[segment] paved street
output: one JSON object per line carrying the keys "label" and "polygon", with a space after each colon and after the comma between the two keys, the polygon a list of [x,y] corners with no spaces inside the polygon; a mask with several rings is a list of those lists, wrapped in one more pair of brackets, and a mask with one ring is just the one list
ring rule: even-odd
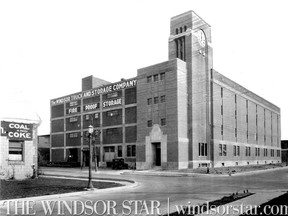
{"label": "paved street", "polygon": [[[180,203],[184,204],[189,202],[192,204],[198,204],[217,199],[237,191],[242,191],[247,189],[252,192],[271,190],[288,190],[288,186],[287,182],[288,176],[288,168],[282,168],[273,170],[232,176],[216,176],[196,174],[188,177],[160,176],[124,175],[119,175],[119,171],[101,171],[97,173],[93,173],[93,177],[102,178],[127,179],[136,181],[140,184],[135,187],[125,189],[120,188],[105,192],[96,192],[92,194],[80,195],[68,197],[58,198],[57,201],[70,200],[90,200],[95,203],[98,200],[111,200],[115,201],[117,205],[115,208],[118,216],[123,210],[123,206],[122,204],[124,200],[146,200],[149,207],[151,203],[147,201],[154,200],[161,202],[161,208],[167,210],[166,206],[169,198],[169,203],[171,208]],[[44,173],[53,175],[78,176],[87,176],[87,170],[55,168],[44,169]],[[37,215],[45,215],[43,208],[38,202],[34,208],[37,212]],[[1,215],[5,215],[7,213],[6,209],[2,207],[1,210]],[[99,213],[103,210],[100,202],[97,209]],[[136,215],[134,207],[131,215]],[[53,214],[57,215],[56,210]],[[47,200],[51,200],[48,196]]]}

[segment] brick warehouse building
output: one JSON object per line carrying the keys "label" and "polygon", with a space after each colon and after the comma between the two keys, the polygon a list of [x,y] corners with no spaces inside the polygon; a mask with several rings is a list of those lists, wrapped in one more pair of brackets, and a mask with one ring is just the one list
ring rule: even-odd
{"label": "brick warehouse building", "polygon": [[281,162],[281,139],[280,108],[241,86],[213,69],[213,57],[211,43],[211,27],[192,10],[171,18],[169,44],[169,60],[158,64],[139,69],[136,77],[115,83],[111,83],[91,76],[82,79],[82,91],[74,94],[51,100],[51,161],[63,161],[72,160],[82,164],[87,155],[87,131],[90,124],[101,131],[95,140],[97,156],[101,164],[105,165],[114,158],[122,158],[131,165],[136,164],[137,169],[149,169],[155,166],[160,166],[165,169],[173,169],[192,168],[209,166],[213,167],[273,163]]}

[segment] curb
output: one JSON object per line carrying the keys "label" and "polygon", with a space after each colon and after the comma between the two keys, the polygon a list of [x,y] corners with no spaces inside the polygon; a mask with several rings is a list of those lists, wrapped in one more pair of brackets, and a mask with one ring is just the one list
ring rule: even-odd
{"label": "curb", "polygon": [[228,173],[222,174],[216,174],[196,173],[191,173],[175,172],[171,172],[151,171],[143,171],[125,172],[121,173],[121,175],[134,175],[153,176],[173,177],[195,177],[199,176],[208,177],[228,177],[232,176],[249,175],[253,175],[259,173],[270,172],[275,170],[288,169],[288,166],[284,167],[278,167],[269,169],[257,170],[253,170],[244,172],[232,173],[229,175]]}
{"label": "curb", "polygon": [[[91,181],[96,182],[112,182],[122,184],[123,186],[109,188],[99,189],[95,189],[84,191],[65,193],[59,194],[55,194],[40,196],[29,197],[12,199],[2,200],[0,200],[0,205],[1,207],[5,206],[5,203],[9,202],[13,202],[21,200],[22,201],[27,201],[31,200],[35,201],[35,200],[39,201],[49,199],[65,198],[66,197],[80,195],[84,195],[97,193],[103,193],[116,191],[120,190],[133,188],[138,186],[141,185],[137,182],[132,183],[132,181],[126,180],[121,180],[119,181],[115,179],[116,180],[108,179],[110,180],[100,179],[94,179]],[[58,176],[54,176],[50,175],[48,176],[44,176],[42,177],[49,178],[57,178],[68,179],[81,180],[85,181],[88,179],[74,177]],[[126,182],[126,185],[123,185],[123,182]]]}

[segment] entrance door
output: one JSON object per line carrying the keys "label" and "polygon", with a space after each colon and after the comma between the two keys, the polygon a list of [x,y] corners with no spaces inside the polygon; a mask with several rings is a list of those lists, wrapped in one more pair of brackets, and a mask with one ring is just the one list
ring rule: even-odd
{"label": "entrance door", "polygon": [[161,166],[161,143],[156,143],[155,146],[155,165],[157,166]]}
{"label": "entrance door", "polygon": [[85,166],[89,166],[89,151],[87,150],[83,150],[83,158],[82,167]]}

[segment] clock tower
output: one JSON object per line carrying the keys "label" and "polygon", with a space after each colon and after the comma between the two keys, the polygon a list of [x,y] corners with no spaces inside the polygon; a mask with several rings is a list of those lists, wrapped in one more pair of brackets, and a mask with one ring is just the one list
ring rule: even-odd
{"label": "clock tower", "polygon": [[212,49],[209,45],[211,42],[211,29],[209,24],[208,24],[192,10],[171,18],[169,44],[169,60],[177,58],[185,62],[187,74],[186,78],[187,86],[187,133],[189,142],[188,145],[188,155],[189,167],[193,168],[197,167],[201,164],[211,166],[213,162],[213,154],[212,131],[211,90],[211,74],[210,72],[212,68]]}

